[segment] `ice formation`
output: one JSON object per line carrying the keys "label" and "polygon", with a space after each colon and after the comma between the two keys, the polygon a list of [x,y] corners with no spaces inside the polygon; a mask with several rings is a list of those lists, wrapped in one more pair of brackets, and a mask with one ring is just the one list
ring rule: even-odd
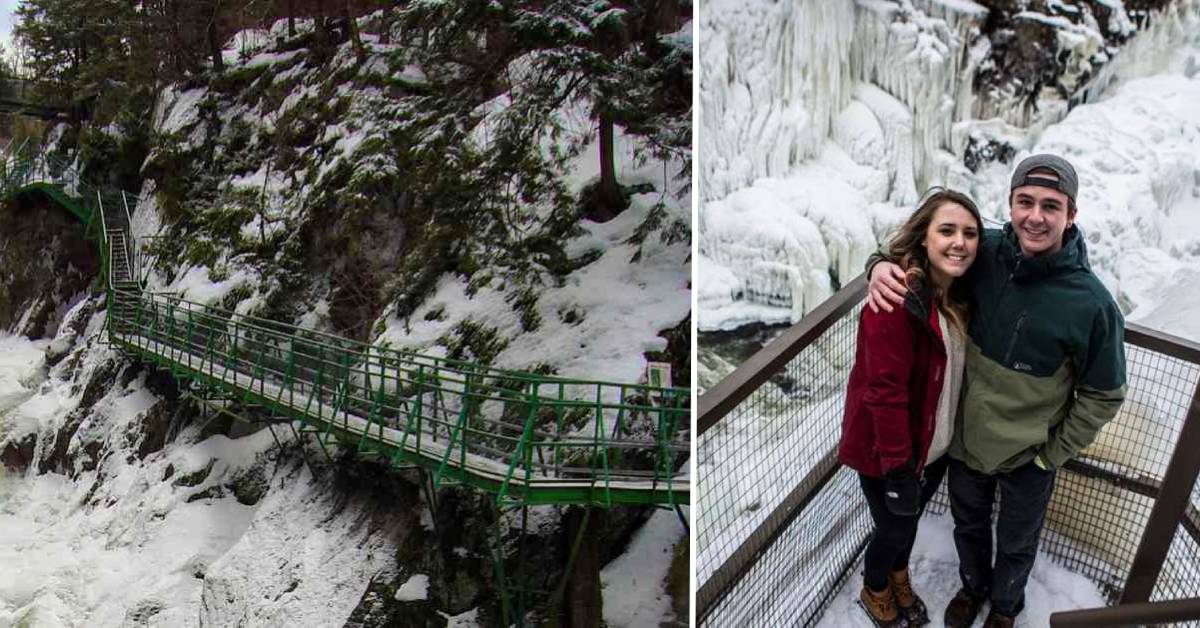
{"label": "ice formation", "polygon": [[970,47],[972,34],[987,11],[971,1],[833,3],[804,0],[769,6],[715,2],[700,25],[702,37],[699,171],[701,195],[699,238],[700,254],[716,280],[713,286],[700,274],[700,329],[732,328],[750,320],[793,321],[854,275],[887,232],[904,217],[890,208],[910,205],[929,182],[946,178],[948,170],[964,170],[945,155],[958,152],[966,140],[955,132],[954,122],[970,113],[970,80],[985,50]]}
{"label": "ice formation", "polygon": [[705,5],[699,28],[702,43],[699,60],[701,93],[698,179],[704,200],[723,197],[761,177],[785,175],[795,164],[817,155],[835,117],[847,102],[851,86],[847,63],[854,24],[853,3],[815,0],[772,3],[746,3],[735,0],[715,0]]}
{"label": "ice formation", "polygon": [[[1105,46],[1095,19],[1072,23],[1060,17],[1024,10],[1012,18],[1052,27],[1067,64],[1060,82],[1076,89],[1070,99],[1047,87],[1033,106],[999,93],[975,94],[975,76],[989,63],[990,41],[979,34],[988,10],[968,0],[858,0],[852,4],[803,0],[769,7],[716,2],[702,20],[701,95],[698,321],[701,330],[730,329],[749,322],[793,322],[862,269],[862,262],[910,212],[921,192],[933,184],[970,192],[994,227],[1007,219],[1007,179],[1012,161],[1034,151],[1060,152],[1074,161],[1081,174],[1080,223],[1088,234],[1093,265],[1114,294],[1122,294],[1121,276],[1138,272],[1118,269],[1122,253],[1146,246],[1194,256],[1192,241],[1163,240],[1183,218],[1194,194],[1196,108],[1184,105],[1194,96],[1195,81],[1177,81],[1197,75],[1195,55],[1184,52],[1200,28],[1200,0],[1171,3],[1120,50]],[[1010,149],[1008,160],[965,167],[967,144],[990,143]],[[1109,3],[1108,34],[1125,38],[1136,29],[1120,3]],[[1175,78],[1126,88],[1137,77],[1165,71]],[[784,130],[783,120],[799,121]],[[1085,103],[1105,102],[1099,110]]]}

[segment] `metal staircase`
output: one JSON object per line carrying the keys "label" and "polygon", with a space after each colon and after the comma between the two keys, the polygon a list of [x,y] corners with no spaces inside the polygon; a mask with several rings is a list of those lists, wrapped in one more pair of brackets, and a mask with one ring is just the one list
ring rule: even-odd
{"label": "metal staircase", "polygon": [[79,177],[73,168],[45,154],[20,148],[0,154],[0,198],[41,193],[79,218],[101,251],[108,302],[108,339],[130,355],[165,368],[189,388],[193,397],[209,402],[217,411],[247,418],[231,408],[247,408],[313,436],[323,448],[336,446],[394,467],[419,468],[429,475],[433,489],[448,483],[465,484],[494,494],[498,508],[539,504],[643,504],[674,508],[690,503],[690,481],[683,468],[690,451],[690,390],[562,378],[511,371],[377,346],[144,291],[137,242],[131,231],[136,196],[102,191]]}

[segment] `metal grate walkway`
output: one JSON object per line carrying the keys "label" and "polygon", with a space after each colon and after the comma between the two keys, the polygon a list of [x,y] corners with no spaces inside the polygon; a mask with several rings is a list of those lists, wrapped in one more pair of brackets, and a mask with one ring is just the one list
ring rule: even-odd
{"label": "metal grate walkway", "polygon": [[376,346],[144,291],[139,251],[131,230],[130,208],[137,199],[122,192],[108,194],[80,178],[74,168],[40,152],[18,148],[0,155],[0,198],[41,193],[79,218],[101,251],[108,304],[108,339],[124,352],[169,370],[176,378],[221,400],[251,407],[314,435],[323,447],[334,442],[394,468],[416,466],[429,472],[434,484],[461,483],[493,493],[500,507],[540,504],[649,504],[673,507],[689,504],[690,480],[681,469],[689,453],[690,390],[540,376]]}

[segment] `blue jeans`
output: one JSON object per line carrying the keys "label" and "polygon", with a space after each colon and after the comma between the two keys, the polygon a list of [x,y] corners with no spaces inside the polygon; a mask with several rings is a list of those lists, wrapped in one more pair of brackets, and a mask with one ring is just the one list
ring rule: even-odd
{"label": "blue jeans", "polygon": [[[964,589],[975,598],[990,598],[993,610],[1014,618],[1024,608],[1024,590],[1036,556],[1038,539],[1054,484],[1055,472],[1042,470],[1032,462],[1009,472],[989,475],[972,470],[961,461],[951,460],[948,476],[948,492],[955,525],[954,538],[960,562],[960,575]],[[997,487],[1000,493],[1000,505],[996,523],[996,553],[994,567],[992,559],[992,510]]]}

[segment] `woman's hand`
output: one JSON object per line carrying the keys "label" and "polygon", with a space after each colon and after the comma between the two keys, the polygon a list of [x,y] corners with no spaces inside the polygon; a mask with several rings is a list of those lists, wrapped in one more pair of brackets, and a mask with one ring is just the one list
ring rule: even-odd
{"label": "woman's hand", "polygon": [[888,472],[885,476],[885,499],[888,510],[893,514],[899,516],[916,516],[920,510],[921,485],[918,477],[913,469],[911,461],[902,467]]}

